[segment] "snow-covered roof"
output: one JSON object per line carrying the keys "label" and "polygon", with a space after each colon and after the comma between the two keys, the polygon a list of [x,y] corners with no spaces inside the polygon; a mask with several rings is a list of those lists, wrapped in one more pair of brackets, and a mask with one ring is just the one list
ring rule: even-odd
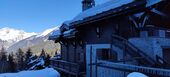
{"label": "snow-covered roof", "polygon": [[75,29],[71,29],[67,31],[66,31],[62,34],[65,34],[63,35],[68,34],[75,31]]}
{"label": "snow-covered roof", "polygon": [[99,14],[109,10],[114,9],[118,7],[122,6],[126,4],[134,2],[134,0],[111,0],[107,2],[96,6],[87,10],[84,11],[77,15],[76,17],[69,21],[68,21],[64,23],[68,25],[69,23],[81,20],[85,19],[85,18]]}
{"label": "snow-covered roof", "polygon": [[69,30],[69,25],[70,21],[65,21],[60,28],[61,33],[62,32],[66,30]]}
{"label": "snow-covered roof", "polygon": [[70,38],[68,37],[74,37],[77,32],[77,30],[75,29],[71,29],[67,31],[66,31],[63,33],[64,37]]}
{"label": "snow-covered roof", "polygon": [[61,35],[60,30],[55,30],[55,32],[54,30],[50,36],[49,35],[49,40],[55,40],[56,39]]}
{"label": "snow-covered roof", "polygon": [[[82,12],[76,16],[76,17],[69,21],[64,22],[64,24],[68,25],[66,26],[71,26],[71,22],[72,23],[86,19],[91,17],[97,15],[101,14],[110,10],[113,10],[122,6],[125,5],[129,4],[136,1],[137,3],[137,0],[111,0],[107,2],[96,6]],[[163,0],[146,0],[146,3],[147,1],[146,6],[146,8],[158,3],[162,1]],[[145,0],[141,0],[141,1],[145,1]],[[128,9],[128,6],[127,7]]]}
{"label": "snow-covered roof", "polygon": [[72,22],[80,20],[83,20],[85,18],[96,15],[103,12],[108,11],[108,10],[116,8],[129,3],[133,2],[135,0],[111,0],[105,3],[92,8],[81,13],[75,17],[72,21]]}

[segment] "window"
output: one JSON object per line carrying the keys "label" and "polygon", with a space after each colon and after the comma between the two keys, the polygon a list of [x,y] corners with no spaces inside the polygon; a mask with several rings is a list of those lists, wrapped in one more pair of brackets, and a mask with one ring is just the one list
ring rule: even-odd
{"label": "window", "polygon": [[113,51],[112,51],[109,49],[97,49],[97,59],[102,60],[106,60],[113,61],[117,60],[117,53]]}
{"label": "window", "polygon": [[148,36],[152,36],[150,37],[155,36],[155,32],[151,30],[149,31],[148,32]]}
{"label": "window", "polygon": [[84,53],[82,52],[80,52],[77,54],[78,56],[77,60],[80,62],[84,62]]}

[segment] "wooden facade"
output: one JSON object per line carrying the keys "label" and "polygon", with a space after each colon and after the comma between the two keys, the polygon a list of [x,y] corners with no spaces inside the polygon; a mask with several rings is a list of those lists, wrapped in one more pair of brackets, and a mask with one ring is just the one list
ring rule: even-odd
{"label": "wooden facade", "polygon": [[[147,3],[147,0],[136,0],[132,2],[121,6],[95,15],[90,17],[85,18],[82,20],[71,22],[65,22],[60,28],[60,34],[51,39],[61,44],[61,60],[52,60],[51,63],[53,67],[60,71],[70,75],[71,76],[77,76],[84,77],[82,76],[91,77],[125,77],[128,73],[133,72],[141,72],[151,76],[159,75],[160,76],[170,76],[170,71],[168,70],[161,71],[163,69],[157,69],[153,67],[165,68],[164,67],[166,61],[164,59],[169,56],[164,55],[170,52],[168,48],[163,50],[163,57],[153,55],[155,57],[151,57],[147,52],[141,49],[136,44],[130,42],[129,39],[134,38],[150,38],[150,35],[154,36],[157,38],[169,38],[168,28],[169,30],[169,22],[164,22],[166,21],[158,20],[161,22],[156,22],[159,17],[169,20],[170,14],[168,6],[170,6],[168,0],[162,1],[146,7]],[[155,9],[165,13],[166,17],[154,13],[151,8],[155,8]],[[154,71],[158,71],[158,73],[145,72],[149,70]],[[109,64],[114,64],[121,68],[119,68],[117,68]],[[163,72],[165,72],[167,74],[158,74]],[[166,44],[163,46],[169,46],[170,44]],[[167,63],[165,67],[170,67]],[[122,68],[120,66],[125,67],[127,68]],[[162,63],[158,61],[164,61]],[[149,66],[151,68],[145,68]],[[50,36],[53,37],[55,36]],[[168,60],[170,59],[165,59]]]}

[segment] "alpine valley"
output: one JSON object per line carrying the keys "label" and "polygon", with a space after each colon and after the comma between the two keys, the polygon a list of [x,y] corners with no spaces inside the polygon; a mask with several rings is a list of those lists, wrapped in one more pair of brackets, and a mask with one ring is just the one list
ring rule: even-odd
{"label": "alpine valley", "polygon": [[31,51],[36,54],[40,54],[41,50],[43,49],[49,54],[54,55],[56,51],[59,51],[60,47],[59,49],[60,45],[59,44],[55,44],[53,41],[49,41],[48,38],[51,33],[55,30],[56,30],[60,29],[57,27],[53,27],[55,28],[48,29],[41,33],[37,33],[31,32],[33,33],[24,32],[26,31],[11,28],[5,27],[6,28],[1,28],[0,31],[0,48],[4,47],[7,52],[9,53],[13,52],[13,53],[17,52],[20,47],[25,53],[28,49],[29,48],[31,48]]}

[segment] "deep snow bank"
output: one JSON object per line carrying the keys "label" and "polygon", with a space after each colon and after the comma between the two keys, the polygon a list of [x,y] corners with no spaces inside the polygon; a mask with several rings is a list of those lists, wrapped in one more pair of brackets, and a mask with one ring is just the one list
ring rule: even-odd
{"label": "deep snow bank", "polygon": [[60,77],[60,75],[57,71],[52,68],[45,68],[47,69],[33,71],[24,71],[16,73],[8,73],[0,74],[0,77]]}
{"label": "deep snow bank", "polygon": [[149,77],[144,74],[137,72],[133,72],[131,73],[126,77]]}

